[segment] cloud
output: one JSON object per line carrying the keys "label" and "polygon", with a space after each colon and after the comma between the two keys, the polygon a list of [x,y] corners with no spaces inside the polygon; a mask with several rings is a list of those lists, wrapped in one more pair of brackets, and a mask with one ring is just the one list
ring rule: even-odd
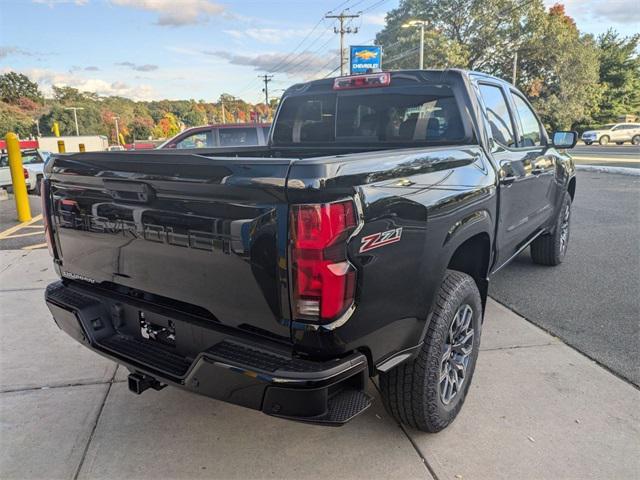
{"label": "cloud", "polygon": [[640,25],[640,9],[637,0],[609,0],[594,2],[593,13],[595,17],[605,18],[615,23],[624,24],[633,24]]}
{"label": "cloud", "polygon": [[[636,25],[640,23],[640,10],[638,6],[637,0],[566,0],[562,2],[565,6],[568,15],[577,19],[587,21],[585,22],[612,23],[621,25],[626,24]],[[544,0],[545,6],[550,7],[557,3],[559,0]],[[582,22],[578,21],[578,27],[580,28]]]}
{"label": "cloud", "polygon": [[46,5],[51,8],[57,5],[66,4],[73,4],[79,6],[83,6],[88,4],[88,0],[32,0],[33,3]]}
{"label": "cloud", "polygon": [[386,12],[382,12],[380,13],[374,13],[366,14],[362,15],[362,19],[363,23],[378,26],[386,26]]}
{"label": "cloud", "polygon": [[34,54],[33,52],[14,46],[0,46],[0,59],[5,58],[11,55],[33,56]]}
{"label": "cloud", "polygon": [[156,24],[162,26],[181,26],[190,25],[207,22],[211,17],[220,16],[226,13],[225,7],[210,0],[110,0],[114,5],[130,7],[150,11],[158,14]]}
{"label": "cloud", "polygon": [[311,52],[302,52],[301,54],[291,56],[287,53],[277,53],[254,55],[246,55],[217,50],[218,51],[203,51],[204,54],[226,59],[230,64],[244,66],[252,66],[257,71],[271,71],[277,67],[279,73],[285,73],[291,75],[301,75],[318,71],[319,69],[326,68],[333,58],[339,63],[338,52],[329,52],[321,55]]}
{"label": "cloud", "polygon": [[[47,69],[33,68],[35,69],[27,69],[20,72],[26,75],[33,81],[37,82],[46,95],[50,95],[52,91],[52,86],[67,86],[75,88],[81,91],[86,91],[95,93],[102,96],[115,95],[130,98],[134,100],[149,100],[156,96],[153,88],[144,84],[132,86],[121,81],[110,82],[97,78],[88,78],[69,72],[60,72]],[[5,72],[10,70],[4,68]]]}
{"label": "cloud", "polygon": [[128,67],[132,69],[133,70],[141,72],[148,72],[157,70],[159,68],[157,65],[151,64],[141,64],[139,65],[132,62],[120,62],[116,63],[116,65]]}
{"label": "cloud", "polygon": [[95,66],[87,66],[83,69],[86,71],[98,71],[100,70],[99,67]]}
{"label": "cloud", "polygon": [[234,29],[224,30],[225,33],[239,40],[246,39],[250,39],[255,40],[261,43],[278,44],[292,38],[303,36],[308,34],[310,30],[308,29],[288,29],[266,28],[248,28],[246,29]]}

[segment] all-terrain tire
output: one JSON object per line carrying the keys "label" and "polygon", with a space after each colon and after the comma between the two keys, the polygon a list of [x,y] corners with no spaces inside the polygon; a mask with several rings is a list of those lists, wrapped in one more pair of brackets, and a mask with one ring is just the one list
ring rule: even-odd
{"label": "all-terrain tire", "polygon": [[570,233],[571,198],[568,193],[565,193],[562,204],[557,216],[554,231],[553,233],[542,235],[533,241],[531,245],[531,257],[534,263],[542,265],[553,266],[559,265],[563,260],[567,251]]}
{"label": "all-terrain tire", "polygon": [[[432,317],[421,348],[413,360],[409,360],[380,375],[380,387],[385,408],[398,422],[425,432],[437,432],[448,426],[456,417],[461,409],[472,380],[479,349],[482,318],[483,313],[480,294],[473,278],[462,272],[447,270],[445,276],[435,300]],[[450,402],[445,404],[441,395],[441,370],[446,347],[453,321],[460,309],[469,306],[473,313],[470,324],[473,328],[472,347],[462,385]]]}

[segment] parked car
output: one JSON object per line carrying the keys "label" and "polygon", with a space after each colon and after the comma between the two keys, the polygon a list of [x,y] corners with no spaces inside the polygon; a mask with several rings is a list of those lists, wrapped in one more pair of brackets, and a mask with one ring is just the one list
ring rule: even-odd
{"label": "parked car", "polygon": [[205,148],[226,147],[266,145],[268,141],[270,124],[266,123],[250,123],[248,124],[227,124],[211,125],[189,128],[157,147],[160,149],[188,149]]}
{"label": "parked car", "polygon": [[124,151],[126,150],[124,146],[120,145],[109,145],[106,150],[109,151]]}
{"label": "parked car", "polygon": [[585,144],[590,145],[596,142],[602,145],[606,145],[611,142],[621,145],[627,141],[634,145],[640,145],[640,123],[619,123],[606,125],[598,129],[585,131],[581,137]]}
{"label": "parked car", "polygon": [[319,80],[285,90],[267,146],[213,149],[201,152],[153,151],[57,155],[47,164],[44,197],[47,237],[60,280],[48,286],[45,299],[57,325],[83,345],[129,368],[129,389],[136,393],[171,385],[283,418],[327,425],[341,425],[368,408],[372,400],[366,389],[368,379],[377,375],[385,407],[397,421],[428,432],[440,431],[454,420],[468,395],[478,354],[490,277],[529,246],[534,264],[557,265],[564,260],[570,236],[571,205],[577,188],[573,160],[562,150],[576,145],[577,132],[557,132],[550,138],[524,95],[506,82],[485,74],[460,70],[407,70]]}
{"label": "parked car", "polygon": [[[40,182],[43,177],[43,168],[51,153],[37,149],[22,150],[22,160],[26,186],[29,193],[40,194]],[[12,185],[12,180],[8,162],[8,155],[4,152],[0,157],[0,187],[7,187]]]}

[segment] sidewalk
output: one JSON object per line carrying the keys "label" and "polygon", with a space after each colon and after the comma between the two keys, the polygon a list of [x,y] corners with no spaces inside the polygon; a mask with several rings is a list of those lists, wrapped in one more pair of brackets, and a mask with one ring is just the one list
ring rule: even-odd
{"label": "sidewalk", "polygon": [[331,428],[292,423],[171,388],[136,396],[127,392],[126,372],[71,340],[54,326],[42,298],[45,285],[55,278],[47,250],[17,251],[0,251],[0,477],[5,478],[244,478],[343,478],[534,479],[637,478],[640,474],[640,440],[639,391],[497,303],[489,301],[476,375],[467,402],[456,422],[441,434],[429,435],[397,426],[384,411],[379,397],[373,407],[345,427]]}

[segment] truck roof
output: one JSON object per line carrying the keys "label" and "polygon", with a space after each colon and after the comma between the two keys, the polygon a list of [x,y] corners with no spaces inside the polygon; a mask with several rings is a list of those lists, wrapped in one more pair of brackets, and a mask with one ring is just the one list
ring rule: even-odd
{"label": "truck roof", "polygon": [[[471,75],[482,77],[503,83],[510,84],[507,81],[489,74],[477,71],[452,68],[447,69],[427,69],[421,70],[417,69],[413,69],[373,72],[374,73],[389,73],[392,79],[400,77],[408,78],[412,77],[419,81],[423,80],[426,82],[442,80],[446,77],[457,77],[465,82]],[[323,90],[328,87],[331,89],[336,78],[342,78],[352,76],[354,77],[369,74],[358,74],[356,75],[347,75],[343,77],[331,77],[295,84],[285,90],[284,95],[303,93],[311,91]]]}

